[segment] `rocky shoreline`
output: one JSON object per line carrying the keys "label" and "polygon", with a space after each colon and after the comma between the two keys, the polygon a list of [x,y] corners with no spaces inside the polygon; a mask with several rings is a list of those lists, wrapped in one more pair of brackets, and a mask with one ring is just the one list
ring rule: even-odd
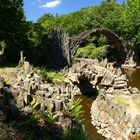
{"label": "rocky shoreline", "polygon": [[131,140],[131,136],[135,137],[136,135],[140,134],[140,113],[139,113],[133,118],[132,114],[123,106],[114,102],[113,101],[111,97],[107,95],[101,95],[92,103],[91,112],[92,124],[98,129],[98,133],[100,133],[104,136],[105,136],[107,140],[126,140],[130,139]]}

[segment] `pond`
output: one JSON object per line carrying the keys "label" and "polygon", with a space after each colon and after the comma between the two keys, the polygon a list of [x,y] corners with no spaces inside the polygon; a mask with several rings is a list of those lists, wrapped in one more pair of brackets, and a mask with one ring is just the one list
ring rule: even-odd
{"label": "pond", "polygon": [[[105,138],[99,134],[98,135],[97,130],[91,123],[91,116],[90,111],[91,105],[93,101],[95,98],[96,97],[84,96],[86,95],[82,95],[80,96],[76,96],[76,98],[78,98],[82,99],[81,106],[82,104],[82,109],[84,112],[83,116],[82,117],[83,121],[82,122],[85,127],[85,130],[88,136],[89,136],[89,140],[105,140]],[[123,73],[126,74],[128,80],[129,86],[136,87],[140,89],[140,69],[122,69]]]}

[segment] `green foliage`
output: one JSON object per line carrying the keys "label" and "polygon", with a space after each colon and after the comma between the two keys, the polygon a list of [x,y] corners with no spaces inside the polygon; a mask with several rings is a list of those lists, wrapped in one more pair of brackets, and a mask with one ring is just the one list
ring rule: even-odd
{"label": "green foliage", "polygon": [[33,110],[39,110],[41,102],[42,101],[34,101],[36,102],[32,102],[31,101],[30,106],[32,109]]}
{"label": "green foliage", "polygon": [[63,131],[63,137],[68,137],[66,138],[70,137],[70,130],[69,130],[66,128],[64,128]]}
{"label": "green foliage", "polygon": [[43,113],[41,113],[41,117],[44,121],[50,125],[53,124],[56,119],[59,115],[60,114],[57,114],[54,112],[49,111],[47,114]]}
{"label": "green foliage", "polygon": [[124,101],[126,100],[120,97],[116,98],[115,97],[115,102],[120,105],[126,108],[130,107],[128,106],[130,105],[126,102],[128,101]]}
{"label": "green foliage", "polygon": [[38,22],[45,30],[45,32],[48,32],[56,26],[55,17],[49,13],[45,14],[40,18],[37,20],[37,24]]}
{"label": "green foliage", "polygon": [[140,110],[140,96],[138,95],[134,95],[132,98],[134,105],[135,103],[136,108]]}
{"label": "green foliage", "polygon": [[95,45],[89,44],[91,45],[89,45],[85,47],[80,48],[77,50],[76,57],[82,57],[89,58],[90,54],[91,56],[91,52],[92,52],[96,49]]}
{"label": "green foliage", "polygon": [[24,15],[22,5],[23,7],[23,0],[9,0],[3,1],[5,0],[0,0],[0,19],[1,17],[0,24],[0,40],[4,40],[7,39],[5,40],[9,39],[7,38],[16,39],[14,38],[20,35],[20,31],[23,29],[22,26],[24,23]]}
{"label": "green foliage", "polygon": [[[93,28],[106,28],[110,29],[114,32],[123,37],[132,41],[138,49],[139,51],[137,52],[140,52],[139,46],[140,44],[140,21],[140,4],[139,0],[127,0],[126,3],[120,4],[117,3],[116,0],[103,0],[101,5],[93,7],[82,8],[81,10],[76,12],[65,15],[57,16],[58,17],[53,17],[50,15],[45,15],[40,19],[44,19],[38,22],[44,27],[42,28],[50,28],[55,25],[60,25],[65,28],[68,33],[73,36],[82,32]],[[110,44],[106,43],[106,39],[104,38],[99,38],[99,46],[104,44],[105,45],[112,45]],[[54,23],[49,25],[51,26],[50,27],[46,27],[48,26],[48,20]],[[82,53],[77,55],[81,55],[83,56],[82,54],[84,52],[80,52]],[[86,58],[88,54],[88,53],[84,55]],[[91,39],[88,43],[92,43]],[[46,23],[45,20],[44,20],[46,17]]]}
{"label": "green foliage", "polygon": [[76,140],[87,140],[87,137],[83,129],[81,122],[82,122],[81,118],[83,113],[85,113],[80,109],[82,109],[82,105],[80,105],[80,104],[82,100],[79,98],[75,100],[71,100],[69,103],[69,108],[71,116],[72,117],[73,117],[74,122],[73,122],[75,126],[75,128],[76,129],[72,130],[70,137],[71,139]]}
{"label": "green foliage", "polygon": [[[89,30],[95,28],[106,28],[110,29],[114,32],[126,39],[128,39],[133,42],[137,49],[138,53],[140,53],[140,11],[140,0],[127,0],[126,3],[120,4],[117,3],[116,0],[103,0],[101,4],[97,6],[91,7],[82,8],[81,10],[65,15],[54,16],[49,13],[44,14],[43,16],[38,19],[37,23],[26,22],[23,10],[23,0],[0,0],[0,19],[1,17],[0,24],[0,48],[4,48],[4,52],[7,57],[7,59],[15,61],[19,61],[19,52],[23,49],[28,60],[39,65],[45,65],[49,63],[48,56],[48,50],[49,40],[47,39],[47,35],[50,31],[50,30],[56,26],[62,26],[67,31],[69,35],[73,36],[78,34],[84,31]],[[90,38],[86,40],[84,46],[89,44],[94,43],[98,46],[107,45],[112,45],[106,41],[105,37],[101,36],[100,38]],[[89,58],[90,55],[93,58],[97,58],[101,59],[104,54],[100,49],[96,49],[93,54],[86,53],[82,51],[78,55],[79,57],[83,56]],[[101,51],[102,54],[97,54]],[[99,39],[98,41],[95,39]]]}
{"label": "green foliage", "polygon": [[2,122],[0,122],[0,131],[3,127],[4,129],[4,123]]}
{"label": "green foliage", "polygon": [[81,115],[85,112],[81,111],[82,107],[80,104],[81,100],[81,99],[78,98],[77,100],[71,100],[69,103],[69,109],[71,113],[71,114],[75,119],[79,124],[81,121]]}
{"label": "green foliage", "polygon": [[108,43],[108,41],[106,37],[102,35],[101,35],[99,39],[98,40],[99,46],[107,45]]}
{"label": "green foliage", "polygon": [[0,50],[3,51],[4,51],[5,47],[6,49],[6,45],[4,41],[4,40],[0,42]]}
{"label": "green foliage", "polygon": [[80,48],[77,50],[76,57],[81,57],[95,59],[96,58],[100,60],[104,58],[106,58],[107,54],[107,50],[106,46],[102,47],[97,47],[97,48],[93,45],[88,45],[88,46]]}
{"label": "green foliage", "polygon": [[54,72],[56,71],[51,71],[44,68],[40,68],[39,67],[38,72],[47,82],[52,83],[63,81],[65,78],[62,72],[56,72],[58,71]]}
{"label": "green foliage", "polygon": [[0,0],[0,28],[0,42],[3,41],[4,41],[5,45],[4,52],[7,59],[11,61],[15,61],[19,60],[19,52],[22,50],[26,50],[26,47],[28,43],[26,33],[26,23],[24,14],[23,9],[23,0],[9,0],[3,1],[5,0]]}

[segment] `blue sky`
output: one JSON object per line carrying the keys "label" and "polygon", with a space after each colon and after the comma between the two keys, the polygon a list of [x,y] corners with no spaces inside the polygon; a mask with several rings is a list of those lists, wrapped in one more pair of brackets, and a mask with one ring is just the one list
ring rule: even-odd
{"label": "blue sky", "polygon": [[[34,22],[43,15],[45,14],[43,13],[50,13],[54,15],[59,14],[65,14],[79,10],[84,7],[91,6],[99,5],[101,2],[101,0],[24,0],[24,9],[26,17],[27,20],[34,21]],[[119,3],[123,2],[125,0],[118,0]]]}

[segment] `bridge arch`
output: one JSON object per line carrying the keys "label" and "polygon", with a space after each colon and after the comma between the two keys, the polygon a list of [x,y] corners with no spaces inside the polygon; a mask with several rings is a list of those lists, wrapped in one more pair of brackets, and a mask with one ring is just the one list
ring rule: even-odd
{"label": "bridge arch", "polygon": [[116,64],[121,65],[125,65],[136,66],[138,62],[138,58],[136,53],[135,48],[131,42],[130,41],[126,41],[122,38],[120,37],[116,34],[111,31],[111,30],[103,28],[98,28],[90,30],[83,32],[78,35],[71,37],[69,37],[67,33],[61,28],[57,27],[58,28],[53,29],[51,33],[50,44],[50,60],[52,60],[53,66],[53,67],[57,69],[62,68],[66,66],[71,66],[72,64],[72,60],[73,60],[77,50],[78,49],[80,45],[87,37],[93,33],[99,33],[107,37],[107,38],[113,46],[117,48],[118,52],[116,59]]}

